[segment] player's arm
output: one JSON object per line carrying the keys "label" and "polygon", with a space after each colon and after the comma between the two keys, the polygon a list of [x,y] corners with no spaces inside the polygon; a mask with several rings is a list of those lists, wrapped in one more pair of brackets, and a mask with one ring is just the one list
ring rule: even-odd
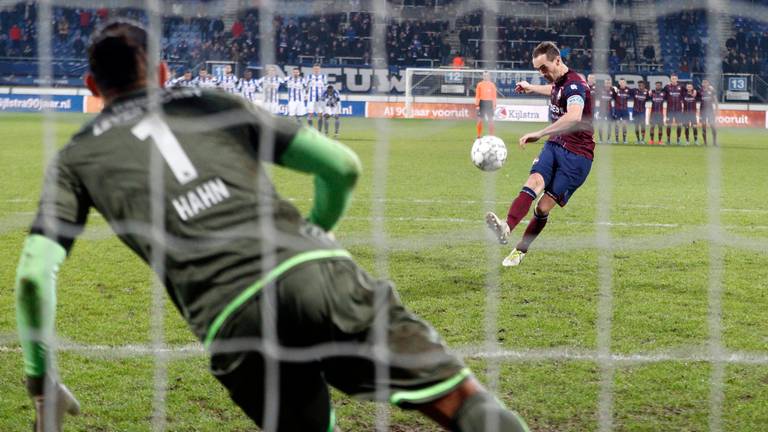
{"label": "player's arm", "polygon": [[526,81],[520,81],[516,83],[515,92],[520,93],[528,94],[533,93],[548,96],[550,97],[553,86],[552,84],[540,85],[532,84]]}
{"label": "player's arm", "polygon": [[564,134],[576,131],[582,128],[582,117],[585,101],[585,91],[580,87],[576,89],[569,89],[566,94],[567,100],[567,106],[566,113],[553,123],[545,128],[535,132],[529,133],[521,137],[519,141],[520,148],[525,148],[526,143],[538,141],[543,136]]}
{"label": "player's arm", "polygon": [[492,96],[492,106],[495,108],[497,104],[497,95],[498,91],[495,85],[496,84],[492,84],[492,90],[493,88]]}
{"label": "player's arm", "polygon": [[281,165],[298,171],[313,174],[315,178],[315,186],[314,203],[309,215],[309,221],[321,227],[327,231],[331,231],[336,225],[348,207],[353,189],[361,172],[361,165],[357,156],[351,149],[336,141],[328,138],[312,128],[302,128],[296,134],[277,162]]}
{"label": "player's arm", "polygon": [[[82,231],[90,204],[90,198],[77,179],[62,161],[61,152],[48,169],[38,212],[22,251],[15,281],[15,296],[17,325],[24,358],[24,367],[29,395],[34,400],[37,430],[60,430],[64,413],[77,414],[79,410],[79,403],[63,385],[58,383],[55,371],[50,370],[49,346],[53,334],[56,304],[56,279],[57,273],[76,237]],[[54,423],[44,425],[43,421]]]}

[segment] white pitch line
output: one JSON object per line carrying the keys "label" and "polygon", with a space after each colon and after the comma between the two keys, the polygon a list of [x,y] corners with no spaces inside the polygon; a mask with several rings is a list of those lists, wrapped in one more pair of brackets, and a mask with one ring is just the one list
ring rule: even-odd
{"label": "white pitch line", "polygon": [[[721,362],[727,364],[760,365],[768,365],[768,352],[722,351],[720,355],[713,356],[705,349],[693,349],[686,353],[672,350],[631,354],[621,353],[612,353],[606,359],[622,364],[633,364],[671,362]],[[463,358],[482,359],[496,359],[527,362],[548,361],[571,361],[604,362],[606,358],[596,351],[573,348],[557,348],[512,350],[508,349],[488,350],[486,345],[457,347],[451,351]],[[205,349],[198,343],[155,348],[147,344],[130,344],[117,346],[101,345],[69,344],[58,344],[58,351],[110,358],[119,358],[149,356],[164,354],[174,358],[182,357],[198,357],[206,355]],[[18,346],[0,345],[0,353],[21,354],[23,350]]]}

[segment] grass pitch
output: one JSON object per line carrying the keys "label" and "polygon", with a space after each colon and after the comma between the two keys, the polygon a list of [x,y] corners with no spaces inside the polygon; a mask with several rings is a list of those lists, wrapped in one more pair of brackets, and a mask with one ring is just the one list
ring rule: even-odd
{"label": "grass pitch", "polygon": [[[516,196],[541,145],[517,150],[517,138],[537,125],[507,123],[496,125],[511,152],[506,166],[494,175],[474,169],[468,156],[475,129],[471,123],[404,120],[377,123],[369,119],[343,119],[341,139],[359,153],[366,169],[349,212],[336,235],[371,273],[385,273],[396,282],[404,304],[436,326],[452,348],[468,353],[484,348],[489,273],[499,272],[494,337],[499,347],[516,353],[571,354],[578,358],[485,358],[473,355],[465,359],[483,381],[498,366],[497,394],[537,431],[581,431],[596,430],[601,367],[590,358],[597,348],[598,258],[595,223],[600,206],[607,206],[613,248],[608,250],[613,294],[611,352],[654,361],[618,363],[613,382],[613,423],[616,431],[709,430],[711,364],[695,359],[707,355],[709,342],[708,293],[711,270],[722,266],[722,342],[725,349],[759,361],[726,364],[724,382],[723,431],[760,431],[768,424],[768,222],[767,131],[722,130],[720,210],[724,259],[712,263],[708,208],[711,147],[598,146],[592,174],[565,209],[554,209],[547,227],[519,269],[496,268],[508,248],[488,243],[482,218],[486,210],[505,213],[510,200]],[[152,275],[109,231],[102,218],[92,215],[88,229],[77,243],[59,276],[57,328],[62,343],[73,348],[58,353],[61,375],[83,404],[83,415],[67,420],[66,431],[149,431],[151,424],[155,358],[143,351],[151,341],[150,319]],[[0,168],[5,174],[0,196],[0,370],[0,431],[27,431],[33,410],[23,388],[21,356],[16,338],[12,286],[18,255],[36,206],[43,170],[41,115],[0,115]],[[255,429],[207,372],[203,354],[177,351],[196,343],[168,301],[164,323],[165,341],[174,351],[168,370],[167,431],[242,431]],[[375,407],[334,393],[334,403],[342,430],[373,431]],[[305,211],[311,206],[312,186],[310,177],[276,169],[273,173],[278,190]],[[374,149],[379,139],[389,142],[384,203],[374,203]],[[392,431],[438,430],[416,415],[393,409]],[[55,116],[56,145],[62,145],[87,117],[78,115]],[[598,194],[597,170],[604,168],[610,183],[610,203]],[[382,250],[372,247],[372,230],[381,223],[388,239]],[[384,220],[372,220],[372,209],[383,204]]]}

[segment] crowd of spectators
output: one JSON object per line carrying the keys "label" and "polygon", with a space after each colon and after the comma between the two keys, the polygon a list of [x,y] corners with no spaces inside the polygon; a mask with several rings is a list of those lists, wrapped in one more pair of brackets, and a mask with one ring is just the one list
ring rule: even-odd
{"label": "crowd of spectators", "polygon": [[764,73],[768,68],[768,24],[764,23],[760,23],[749,19],[739,19],[737,18],[734,23],[735,32],[734,36],[726,41],[726,53],[723,59],[722,68],[724,73],[742,73],[759,74]]}
{"label": "crowd of spectators", "polygon": [[[260,63],[263,45],[274,47],[275,61],[280,64],[314,63],[371,65],[373,59],[372,32],[373,26],[371,14],[365,12],[331,13],[323,15],[275,16],[263,36],[258,9],[243,10],[234,20],[211,17],[186,18],[170,17],[163,19],[162,47],[165,58],[177,66],[195,68],[209,60],[231,60],[243,63]],[[493,26],[485,30],[483,12],[477,11],[456,19],[454,29],[446,16],[441,19],[390,19],[386,22],[384,47],[387,63],[395,66],[449,64],[456,53],[468,61],[484,59],[485,53],[481,40],[492,44],[495,58],[503,66],[526,67],[530,61],[531,48],[540,40],[557,41],[568,64],[579,70],[591,70],[595,22],[585,17],[563,20],[548,20],[507,16],[493,16]],[[703,11],[687,11],[662,18],[658,25],[664,28],[661,57],[677,72],[702,72],[705,66],[706,20]],[[146,15],[141,9],[89,9],[53,7],[52,41],[55,58],[85,59],[88,37],[96,26],[114,16],[122,16],[146,22]],[[746,19],[737,19],[735,36],[727,41],[722,70],[729,73],[760,73],[765,71],[768,58],[768,27]],[[0,9],[0,57],[37,57],[36,7],[34,2],[24,2]],[[627,66],[629,70],[639,64],[659,62],[654,46],[638,47],[638,24],[616,22],[611,26],[608,59],[610,71],[616,72]],[[405,7],[435,8],[451,4],[451,0],[407,0],[390,2]],[[549,0],[550,6],[562,5],[560,0]],[[459,44],[451,45],[453,31]]]}

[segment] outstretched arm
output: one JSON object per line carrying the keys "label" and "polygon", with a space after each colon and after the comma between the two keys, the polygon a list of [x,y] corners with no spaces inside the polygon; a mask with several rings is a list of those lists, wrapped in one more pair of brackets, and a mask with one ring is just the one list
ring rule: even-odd
{"label": "outstretched arm", "polygon": [[295,136],[283,153],[278,163],[283,166],[299,171],[315,175],[315,189],[314,204],[309,216],[309,221],[328,231],[332,230],[343,215],[349,204],[352,192],[361,171],[361,165],[357,156],[351,149],[336,141],[328,138],[311,128],[302,128]]}
{"label": "outstretched arm", "polygon": [[546,96],[550,96],[553,86],[552,84],[540,85],[532,84],[526,81],[521,81],[516,84],[515,92],[527,94],[533,93],[538,94]]}

